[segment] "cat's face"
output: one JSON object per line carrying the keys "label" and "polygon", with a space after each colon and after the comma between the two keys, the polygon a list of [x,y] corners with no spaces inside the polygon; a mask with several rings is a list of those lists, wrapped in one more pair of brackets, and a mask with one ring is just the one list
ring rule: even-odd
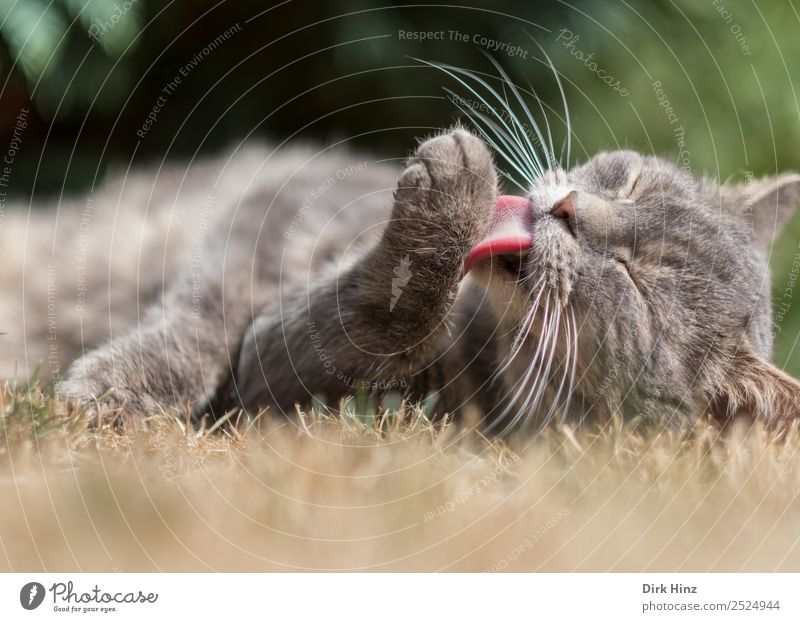
{"label": "cat's face", "polygon": [[[507,326],[515,328],[518,339],[510,343],[508,372],[513,376],[512,412],[506,414],[519,418],[518,409],[537,411],[531,416],[550,417],[565,409],[568,394],[576,412],[625,410],[637,414],[663,414],[665,405],[680,410],[738,410],[742,401],[724,382],[738,362],[753,357],[765,362],[771,354],[769,281],[764,242],[771,219],[753,215],[753,209],[772,214],[773,230],[793,205],[776,206],[785,185],[776,180],[754,183],[752,187],[719,187],[697,179],[663,159],[642,156],[632,151],[602,153],[570,171],[552,170],[537,178],[526,197],[527,209],[519,211],[517,236],[524,229],[530,247],[520,255],[500,253],[475,265],[474,274],[488,283],[492,301]],[[794,193],[784,199],[795,199],[800,182],[793,178]]]}

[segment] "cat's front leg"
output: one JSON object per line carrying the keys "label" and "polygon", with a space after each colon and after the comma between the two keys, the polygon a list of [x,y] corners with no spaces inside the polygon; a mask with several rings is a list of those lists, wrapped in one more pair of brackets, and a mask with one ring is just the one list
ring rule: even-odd
{"label": "cat's front leg", "polygon": [[421,143],[398,182],[391,218],[379,243],[348,271],[321,280],[291,299],[266,307],[244,339],[237,375],[238,400],[251,410],[270,405],[286,409],[319,393],[332,400],[351,392],[360,384],[378,388],[402,388],[413,382],[411,376],[448,348],[448,316],[457,295],[465,257],[485,231],[496,199],[497,178],[489,150],[479,139],[463,129],[456,129]]}
{"label": "cat's front leg", "polygon": [[248,292],[250,286],[246,266],[241,266],[227,279],[228,290],[219,285],[221,274],[218,269],[201,272],[208,285],[208,296],[197,303],[191,278],[172,284],[166,296],[151,306],[141,322],[110,342],[90,351],[73,363],[67,375],[56,387],[56,393],[69,400],[87,405],[99,417],[123,407],[122,416],[191,411],[198,416],[208,412],[208,405],[217,395],[219,389],[230,377],[235,359],[235,349],[252,317],[247,299],[241,297],[241,292]]}

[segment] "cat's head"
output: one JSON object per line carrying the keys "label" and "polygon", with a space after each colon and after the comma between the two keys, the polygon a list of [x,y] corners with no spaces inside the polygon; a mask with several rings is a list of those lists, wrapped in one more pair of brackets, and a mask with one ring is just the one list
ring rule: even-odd
{"label": "cat's head", "polygon": [[488,283],[491,299],[511,337],[506,345],[510,356],[504,367],[511,404],[503,419],[535,416],[540,420],[567,410],[584,415],[592,411],[611,413],[615,410],[655,416],[671,409],[681,412],[712,412],[723,417],[743,412],[769,418],[800,413],[800,386],[770,363],[773,337],[767,255],[772,241],[800,198],[800,175],[787,175],[735,185],[720,185],[698,178],[665,160],[628,151],[603,152],[571,170],[551,170],[538,177],[524,198],[501,197],[491,231],[467,260],[473,276]]}

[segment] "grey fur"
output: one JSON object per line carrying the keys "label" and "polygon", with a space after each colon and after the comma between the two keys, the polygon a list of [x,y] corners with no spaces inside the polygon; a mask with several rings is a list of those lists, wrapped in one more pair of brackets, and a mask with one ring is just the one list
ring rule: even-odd
{"label": "grey fur", "polygon": [[[96,195],[90,227],[91,256],[85,309],[76,311],[74,282],[59,281],[55,300],[57,339],[47,340],[48,294],[27,280],[38,264],[30,256],[55,248],[53,262],[61,273],[74,272],[76,239],[80,238],[80,204],[62,206],[58,234],[42,235],[53,214],[33,214],[37,227],[25,229],[20,211],[0,227],[0,237],[25,239],[27,256],[16,246],[3,278],[7,296],[0,310],[0,363],[8,376],[15,360],[23,363],[22,376],[56,342],[62,362],[79,353],[81,342],[91,348],[57,385],[61,394],[83,401],[105,395],[112,406],[124,403],[135,413],[192,405],[196,414],[238,406],[287,412],[319,395],[334,403],[364,381],[378,393],[397,389],[418,400],[435,391],[440,412],[457,412],[476,405],[494,431],[539,426],[557,418],[607,417],[615,412],[692,417],[709,410],[724,418],[740,412],[768,418],[797,415],[799,385],[771,365],[771,313],[766,249],[800,197],[800,176],[789,175],[741,186],[722,186],[695,178],[664,160],[625,151],[602,153],[572,170],[550,170],[534,179],[529,194],[533,216],[533,251],[521,259],[502,257],[484,261],[462,282],[463,259],[489,226],[498,182],[489,149],[469,132],[457,128],[422,143],[401,174],[392,201],[393,165],[369,161],[359,173],[348,173],[360,159],[347,152],[250,148],[223,161],[195,164],[187,171],[145,172],[113,182]],[[576,215],[570,224],[549,214],[554,203],[570,194]],[[123,232],[113,226],[116,204],[127,223]]]}

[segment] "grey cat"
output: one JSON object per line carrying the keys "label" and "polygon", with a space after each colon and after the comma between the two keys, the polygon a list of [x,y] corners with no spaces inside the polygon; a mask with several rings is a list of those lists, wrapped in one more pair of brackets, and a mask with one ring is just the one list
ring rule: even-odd
{"label": "grey cat", "polygon": [[[127,405],[126,413],[155,412],[190,405],[196,415],[236,408],[290,412],[317,397],[333,404],[362,386],[378,396],[393,391],[417,400],[434,396],[436,412],[456,413],[475,407],[494,433],[541,426],[553,420],[607,417],[615,413],[682,419],[710,412],[723,419],[744,413],[772,421],[798,415],[800,385],[770,363],[772,344],[768,248],[800,198],[800,176],[790,174],[739,185],[721,185],[694,177],[665,160],[628,151],[604,152],[567,171],[550,158],[524,197],[499,197],[496,167],[484,141],[458,127],[422,142],[399,176],[393,164],[364,159],[343,150],[249,147],[222,159],[192,164],[187,169],[144,171],[112,180],[86,203],[63,204],[53,211],[11,212],[0,229],[5,299],[0,307],[0,374],[26,376],[39,359],[57,382],[57,391],[71,399]],[[87,347],[62,378],[61,366]]]}

